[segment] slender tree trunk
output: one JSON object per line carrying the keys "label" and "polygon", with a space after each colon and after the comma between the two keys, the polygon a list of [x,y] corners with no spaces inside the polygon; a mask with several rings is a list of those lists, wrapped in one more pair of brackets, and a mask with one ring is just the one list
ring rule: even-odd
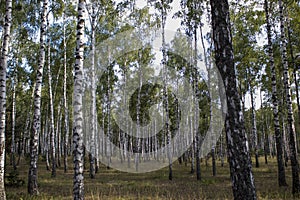
{"label": "slender tree trunk", "polygon": [[97,131],[96,110],[96,85],[95,81],[96,77],[95,72],[95,39],[96,19],[97,15],[96,17],[95,5],[93,3],[92,8],[92,12],[88,14],[91,18],[90,23],[91,21],[91,30],[92,28],[91,37],[91,43],[92,41],[91,48],[91,91],[92,95],[91,116],[91,120],[92,118],[91,125],[90,145],[89,156],[90,167],[89,174],[91,179],[95,178],[95,156],[96,152],[95,147],[95,139]]}
{"label": "slender tree trunk", "polygon": [[283,149],[282,144],[283,146],[282,134],[280,130],[279,118],[278,109],[278,99],[277,90],[276,71],[274,61],[273,46],[271,36],[271,26],[269,17],[269,9],[268,2],[269,1],[265,0],[265,7],[266,19],[267,29],[268,43],[269,65],[271,69],[272,91],[273,112],[275,136],[276,148],[277,156],[278,178],[278,182],[279,186],[287,186],[285,175],[285,171],[283,159]]}
{"label": "slender tree trunk", "polygon": [[56,132],[55,130],[56,134],[55,138],[56,140],[56,145],[55,145],[57,150],[56,153],[57,151],[56,156],[57,160],[56,164],[58,168],[59,167],[61,166],[61,160],[60,162],[61,156],[61,121],[62,117],[61,106],[61,101],[58,106],[57,118],[56,127]]}
{"label": "slender tree trunk", "polygon": [[[53,101],[52,82],[51,63],[51,48],[50,39],[48,35],[48,53],[47,57],[48,63],[47,62],[48,78],[48,87],[49,95],[50,113],[50,129],[49,127],[50,133],[50,143],[51,161],[51,176],[54,177],[56,176],[56,163],[55,144],[55,138],[54,111]],[[49,28],[49,19],[47,19],[47,25]]]}
{"label": "slender tree trunk", "polygon": [[[49,153],[50,144],[50,140],[49,131],[48,132],[49,127],[47,117],[45,117],[44,123],[44,127],[42,131],[44,140],[44,150],[46,162],[46,170],[49,171],[50,171]],[[48,107],[46,111],[46,116],[48,116]]]}
{"label": "slender tree trunk", "polygon": [[[297,104],[298,112],[298,122],[300,125],[300,103],[299,90],[299,86],[297,76],[297,69],[298,69],[295,62],[295,58],[294,55],[292,42],[291,37],[291,32],[290,23],[290,19],[288,19],[288,38],[289,42],[288,42],[290,50],[291,62],[291,64],[293,68],[293,75],[295,86]],[[299,150],[299,146],[296,137],[296,140],[297,154]],[[295,133],[295,136],[297,137],[297,133]]]}
{"label": "slender tree trunk", "polygon": [[40,127],[41,119],[41,92],[42,88],[43,70],[45,63],[45,46],[46,48],[45,40],[47,24],[47,20],[48,0],[43,0],[43,6],[41,16],[40,39],[40,53],[38,62],[38,66],[36,78],[36,85],[34,97],[34,108],[33,129],[30,136],[30,164],[28,176],[28,193],[31,195],[38,195],[37,172],[38,150],[38,143]]}
{"label": "slender tree trunk", "polygon": [[224,167],[224,160],[223,145],[223,130],[220,136],[220,155],[221,163],[221,167]]}
{"label": "slender tree trunk", "polygon": [[85,0],[79,0],[78,3],[77,34],[76,57],[76,62],[74,68],[75,75],[74,80],[74,100],[73,107],[74,117],[73,138],[73,142],[74,148],[73,146],[74,164],[74,176],[73,195],[74,199],[79,200],[84,200],[84,181],[83,170],[84,160],[83,153],[84,149],[83,140],[83,118],[82,107],[83,85],[83,64],[84,56],[83,58],[84,48],[84,37],[85,23],[84,19],[85,9]]}
{"label": "slender tree trunk", "polygon": [[[195,148],[194,133],[195,132],[191,131],[190,135],[191,134],[190,140],[191,138],[192,142],[192,143],[190,147],[191,148],[190,152],[191,162],[191,169],[190,173],[193,174],[195,171]],[[190,130],[194,130],[193,129],[193,121],[191,117],[190,119]]]}
{"label": "slender tree trunk", "polygon": [[258,140],[257,131],[256,118],[255,103],[255,99],[253,95],[253,86],[250,85],[250,92],[251,104],[252,126],[252,134],[254,146],[255,154],[255,160],[256,168],[260,167],[259,166],[259,162],[258,149]]}
{"label": "slender tree trunk", "polygon": [[[66,173],[68,169],[68,157],[69,131],[69,115],[67,99],[67,64],[66,45],[66,40],[65,21],[65,14],[64,12],[63,15],[63,37],[64,55],[64,59],[63,63],[64,69],[64,73],[63,90],[64,108],[64,130],[65,134],[64,141],[64,172]],[[63,11],[65,12],[65,10]]]}
{"label": "slender tree trunk", "polygon": [[281,118],[282,120],[282,127],[283,139],[284,155],[284,159],[285,167],[288,167],[289,154],[289,150],[287,140],[288,142],[287,135],[286,130],[287,130],[285,125],[286,123],[284,119],[283,113]]}
{"label": "slender tree trunk", "polygon": [[[96,152],[94,153],[96,153],[95,158],[95,173],[98,173],[99,171],[99,166],[100,168],[99,164],[100,166],[99,157],[100,143],[99,136],[96,134],[95,141]],[[98,133],[98,125],[97,127],[97,131],[96,133]],[[97,119],[96,117],[96,120],[98,123]]]}
{"label": "slender tree trunk", "polygon": [[[193,28],[194,29],[193,33],[194,37],[194,47],[193,64],[192,69],[191,69],[193,73],[193,77],[194,99],[194,105],[199,105],[197,103],[197,102],[199,99],[198,79],[198,73],[197,69],[198,59],[198,46],[197,48],[198,42],[198,38],[197,31],[198,27],[197,22],[194,22],[195,24]],[[200,132],[198,131],[199,113],[199,107],[197,106],[195,108],[194,115],[194,119],[193,128],[195,137],[196,157],[196,174],[197,180],[201,180],[201,174],[200,157],[201,139]],[[196,5],[197,4],[194,4],[194,10]]]}
{"label": "slender tree trunk", "polygon": [[[130,145],[130,140],[131,140],[129,135],[127,134],[129,133],[124,133],[124,138],[125,140],[124,144],[125,142],[124,151],[125,149],[127,150],[123,152],[127,155],[124,156],[127,157],[127,167],[129,168],[131,167],[130,162],[131,158],[130,160],[130,154],[131,150]],[[125,88],[123,91],[123,97],[125,97],[127,88],[126,81],[127,83],[127,66],[126,62],[125,62],[123,70],[123,76],[124,80]],[[126,98],[122,98],[124,99],[123,102],[124,105],[127,105],[127,101]],[[126,122],[126,128],[128,125],[127,120]],[[124,110],[123,112],[125,112]]]}
{"label": "slender tree trunk", "polygon": [[36,84],[35,82],[32,88],[32,91],[30,104],[26,119],[25,126],[24,134],[23,135],[22,154],[24,157],[25,153],[28,153],[27,148],[27,143],[29,136],[30,129],[31,125],[32,109],[33,105],[34,95]]}
{"label": "slender tree trunk", "polygon": [[[206,68],[208,72],[208,88],[212,89],[211,86],[211,72],[210,74],[211,68],[211,62],[209,61],[208,60],[205,46],[204,41],[202,26],[200,23],[200,27],[201,43],[203,48],[204,54],[204,59]],[[216,176],[216,166],[215,151],[216,149],[214,145],[211,150],[212,158],[212,172],[213,176]],[[222,150],[222,134],[221,136],[220,145],[220,149],[221,165],[223,168],[224,162]],[[210,116],[212,113],[212,105],[210,102]],[[210,118],[211,119],[212,119],[211,115]],[[211,128],[213,128],[212,126]],[[213,130],[212,131],[213,133]]]}
{"label": "slender tree trunk", "polygon": [[230,26],[229,5],[227,0],[210,0],[212,17],[213,40],[215,45],[215,56],[216,64],[222,77],[225,88],[227,99],[227,107],[228,109],[225,124],[226,124],[227,148],[229,157],[230,169],[232,183],[233,195],[235,199],[256,199],[256,192],[252,170],[251,160],[246,143],[246,136],[244,124],[244,118],[240,104],[240,98],[237,89],[236,75],[235,70],[233,56],[233,51]]}
{"label": "slender tree trunk", "polygon": [[6,200],[6,197],[4,185],[4,176],[5,170],[4,172],[5,164],[5,127],[6,105],[6,73],[8,54],[9,50],[10,36],[10,32],[12,20],[12,0],[6,0],[5,19],[4,30],[3,35],[0,65],[0,94],[1,92],[0,99],[0,113],[1,117],[0,122],[0,199]]}
{"label": "slender tree trunk", "polygon": [[267,131],[265,129],[265,111],[263,105],[263,100],[262,93],[260,90],[260,96],[261,104],[260,108],[261,112],[261,118],[262,128],[262,132],[264,143],[263,142],[264,148],[264,154],[265,160],[265,164],[268,164],[268,153],[270,149],[269,148],[269,144]]}
{"label": "slender tree trunk", "polygon": [[111,147],[110,142],[112,138],[111,131],[111,103],[110,92],[111,94],[110,85],[110,70],[109,68],[107,78],[107,82],[108,88],[106,92],[107,92],[107,125],[107,132],[106,145],[106,149],[107,165],[107,169],[110,169],[111,153]]}
{"label": "slender tree trunk", "polygon": [[297,156],[296,141],[295,133],[294,120],[293,112],[292,107],[291,91],[290,84],[290,78],[288,69],[287,50],[286,46],[285,25],[285,20],[284,18],[282,0],[278,0],[279,7],[280,19],[281,41],[281,53],[283,66],[284,80],[286,103],[288,114],[287,123],[288,121],[288,129],[290,153],[290,157],[292,169],[292,180],[293,188],[292,190],[293,194],[297,194],[297,196],[300,192],[299,171],[299,165]]}
{"label": "slender tree trunk", "polygon": [[168,98],[167,81],[168,76],[166,67],[167,61],[167,53],[165,37],[165,28],[166,22],[167,12],[166,8],[164,8],[165,5],[161,6],[163,7],[161,11],[162,22],[162,51],[163,57],[162,61],[163,69],[163,77],[164,81],[163,86],[163,91],[165,110],[165,124],[166,136],[167,154],[169,165],[169,180],[172,180],[173,178],[172,165],[172,161],[171,142],[171,135],[169,121],[169,102]]}
{"label": "slender tree trunk", "polygon": [[15,126],[16,108],[16,94],[17,76],[17,65],[16,68],[14,72],[13,89],[12,109],[12,125],[11,142],[11,163],[14,169],[15,170],[16,170],[15,153]]}
{"label": "slender tree trunk", "polygon": [[[141,92],[143,79],[141,67],[140,63],[138,63],[138,79],[139,83],[138,88],[138,92],[136,108],[136,113],[137,119],[136,124],[137,122],[136,128],[137,126],[136,135],[136,147],[135,162],[136,172],[138,172],[139,168],[140,153],[141,147],[141,135],[140,120],[141,112],[140,114],[141,102]],[[138,57],[140,57],[140,55],[138,52]]]}

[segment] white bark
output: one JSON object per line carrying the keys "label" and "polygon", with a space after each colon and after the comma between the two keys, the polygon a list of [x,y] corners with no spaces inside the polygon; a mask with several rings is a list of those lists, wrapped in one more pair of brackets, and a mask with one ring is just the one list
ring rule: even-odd
{"label": "white bark", "polygon": [[287,51],[287,42],[285,32],[285,18],[283,12],[283,7],[282,0],[278,0],[279,7],[280,19],[281,41],[280,45],[282,61],[283,65],[283,72],[285,91],[286,103],[288,114],[288,118],[287,120],[289,141],[290,153],[290,157],[292,169],[292,183],[293,185],[292,190],[293,194],[299,194],[300,192],[299,170],[299,165],[297,156],[296,139],[295,134],[294,119],[292,105],[291,90],[290,81],[290,77],[288,68]]}
{"label": "white bark", "polygon": [[6,103],[6,75],[7,61],[9,48],[10,38],[10,32],[12,20],[12,0],[6,0],[6,8],[4,29],[3,38],[1,54],[0,67],[0,199],[6,199],[6,197],[4,185],[4,177],[5,157],[5,125]]}
{"label": "white bark", "polygon": [[25,128],[23,136],[22,153],[23,156],[26,153],[28,153],[28,146],[27,144],[29,137],[30,139],[29,134],[30,128],[32,117],[31,119],[32,115],[32,109],[33,105],[34,93],[36,85],[36,83],[35,82],[32,88],[32,91],[30,104],[26,119],[25,126]]}
{"label": "white bark", "polygon": [[[49,95],[50,113],[50,143],[51,161],[51,176],[54,177],[56,176],[56,164],[55,145],[55,136],[54,113],[53,100],[52,83],[51,64],[51,52],[50,39],[48,35],[48,56],[47,54],[48,60],[47,68],[48,70],[48,87]],[[49,28],[49,21],[47,18],[47,24]]]}
{"label": "white bark", "polygon": [[73,144],[74,148],[73,152],[74,158],[74,176],[73,195],[74,199],[78,200],[84,199],[84,182],[83,171],[84,159],[83,155],[84,151],[83,140],[83,114],[82,107],[83,85],[83,64],[84,56],[83,58],[84,48],[84,35],[85,21],[84,17],[85,9],[85,0],[79,0],[78,3],[77,34],[76,57],[76,62],[74,68],[75,75],[74,80],[74,97],[73,108],[74,116],[73,139]]}
{"label": "white bark", "polygon": [[[271,26],[269,12],[268,0],[265,0],[265,10],[266,18],[267,30],[268,46],[269,66],[271,69],[272,91],[273,114],[273,120],[275,136],[276,146],[277,159],[278,175],[278,180],[279,186],[285,186],[287,185],[285,176],[285,172],[283,160],[282,155],[283,157],[283,153],[282,134],[280,128],[279,122],[278,107],[278,102],[277,85],[276,74],[276,70],[274,62],[274,57],[272,40],[271,35]],[[271,149],[270,148],[270,153],[272,156],[273,149],[273,145],[270,145]],[[266,122],[268,121],[267,119]],[[268,129],[268,124],[267,127]]]}
{"label": "white bark", "polygon": [[95,157],[96,153],[95,144],[95,139],[97,131],[97,118],[96,113],[97,115],[96,108],[96,83],[95,62],[95,45],[96,41],[95,34],[97,23],[99,9],[96,4],[92,3],[91,12],[89,8],[88,10],[90,19],[91,27],[91,69],[90,67],[91,75],[91,94],[92,98],[91,111],[91,126],[90,143],[89,141],[90,147],[89,151],[90,167],[90,176],[91,178],[95,178]]}
{"label": "white bark", "polygon": [[14,72],[13,85],[13,91],[12,108],[12,128],[11,145],[11,164],[12,164],[14,169],[16,170],[15,155],[15,127],[16,109],[16,94],[17,76],[17,65]]}
{"label": "white bark", "polygon": [[67,64],[66,45],[66,38],[65,17],[65,13],[63,13],[63,37],[64,55],[63,65],[64,67],[64,72],[63,91],[63,97],[64,103],[63,101],[64,111],[64,130],[65,134],[64,143],[64,172],[67,172],[68,168],[68,164],[67,160],[68,156],[69,132],[69,115],[67,99]]}
{"label": "white bark", "polygon": [[28,178],[28,190],[29,194],[34,195],[38,194],[37,175],[37,171],[38,149],[38,143],[40,127],[41,109],[41,92],[42,88],[43,70],[45,62],[45,39],[47,24],[46,19],[48,7],[48,0],[43,0],[43,6],[41,16],[40,39],[40,51],[38,63],[38,67],[36,77],[36,84],[34,98],[34,107],[33,130],[30,136],[30,164]]}

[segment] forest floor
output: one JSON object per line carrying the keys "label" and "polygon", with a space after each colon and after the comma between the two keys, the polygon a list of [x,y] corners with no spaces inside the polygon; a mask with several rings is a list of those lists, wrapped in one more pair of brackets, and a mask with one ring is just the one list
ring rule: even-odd
{"label": "forest floor", "polygon": [[[94,180],[89,178],[89,172],[85,170],[85,199],[102,199],[172,199],[177,200],[182,199],[186,200],[193,199],[233,199],[228,165],[225,161],[224,167],[217,161],[217,176],[212,176],[211,160],[209,160],[207,167],[203,161],[201,165],[202,181],[196,181],[196,174],[190,174],[190,163],[186,167],[184,164],[180,165],[176,161],[173,165],[173,181],[168,181],[168,167],[158,171],[141,174],[133,174],[122,172],[112,169],[107,169],[102,165]],[[21,186],[6,186],[7,199],[19,200],[32,199],[40,200],[47,199],[72,199],[73,173],[71,159],[69,161],[69,169],[68,173],[64,173],[63,166],[57,168],[57,176],[51,179],[51,172],[46,170],[45,162],[39,159],[38,174],[39,196],[32,198],[27,193],[27,181],[29,161],[22,158],[17,169],[18,177],[26,182]],[[293,199],[291,192],[291,166],[286,167],[287,182],[289,186],[279,188],[277,182],[277,168],[275,159],[269,159],[269,165],[265,164],[262,156],[260,159],[260,168],[253,167],[258,199]],[[11,166],[7,165],[6,170],[6,175],[13,171]],[[86,163],[87,168],[89,163]]]}

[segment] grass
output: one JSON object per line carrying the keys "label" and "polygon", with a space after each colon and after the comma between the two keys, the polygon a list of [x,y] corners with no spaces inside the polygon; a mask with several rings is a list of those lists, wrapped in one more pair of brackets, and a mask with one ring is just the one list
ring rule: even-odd
{"label": "grass", "polygon": [[[108,169],[104,166],[100,166],[100,170],[95,179],[90,179],[87,171],[85,171],[85,199],[89,200],[108,199],[118,200],[129,199],[172,199],[176,200],[185,199],[220,199],[224,200],[233,198],[232,194],[228,163],[221,167],[219,161],[217,164],[217,174],[214,178],[212,175],[211,165],[206,166],[204,161],[201,165],[202,181],[196,181],[196,175],[190,173],[190,166],[180,165],[177,162],[173,164],[173,181],[168,181],[168,167],[158,171],[141,174],[133,174],[122,172],[112,169]],[[46,170],[45,162],[40,159],[38,167],[38,181],[40,194],[36,197],[32,197],[27,194],[27,184],[28,162],[22,159],[18,167],[19,177],[25,181],[25,185],[18,187],[6,187],[7,198],[19,200],[34,199],[38,200],[49,199],[59,200],[68,199],[72,199],[73,175],[71,160],[69,162],[70,167],[68,173],[64,173],[63,166],[57,169],[57,176],[51,179],[51,172]],[[270,159],[268,165],[264,164],[263,158],[260,159],[260,168],[253,168],[257,192],[259,199],[293,199],[291,192],[291,170],[289,166],[286,170],[288,187],[279,188],[277,182],[277,168],[275,159]],[[12,172],[12,167],[7,165],[7,173]]]}

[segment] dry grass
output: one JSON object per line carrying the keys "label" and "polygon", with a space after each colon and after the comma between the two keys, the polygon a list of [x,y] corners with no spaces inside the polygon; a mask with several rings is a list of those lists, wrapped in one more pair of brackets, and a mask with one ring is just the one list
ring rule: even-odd
{"label": "dry grass", "polygon": [[[85,173],[85,193],[86,199],[150,199],[185,199],[233,199],[229,174],[229,168],[227,162],[223,168],[218,164],[216,177],[211,176],[211,166],[205,166],[204,161],[201,166],[202,174],[202,181],[197,181],[195,175],[190,173],[190,166],[180,165],[176,162],[173,166],[173,181],[168,181],[168,167],[155,172],[140,174],[131,174],[117,171],[112,169],[108,170],[102,165],[99,172],[93,180],[89,178],[87,170]],[[34,198],[27,195],[27,183],[28,163],[22,159],[18,169],[21,178],[25,181],[25,185],[18,187],[6,187],[7,195],[8,199],[60,199],[72,199],[73,170],[71,165],[68,173],[63,173],[63,167],[57,169],[57,178],[51,178],[50,172],[46,170],[45,163],[41,161],[39,163],[39,179],[38,179],[40,195]],[[257,191],[259,199],[292,199],[291,190],[291,172],[289,166],[286,171],[289,187],[278,188],[277,183],[277,179],[276,160],[272,159],[267,166],[265,165],[262,158],[260,159],[261,167],[253,169],[255,178]],[[7,172],[12,171],[11,166],[7,166]]]}

